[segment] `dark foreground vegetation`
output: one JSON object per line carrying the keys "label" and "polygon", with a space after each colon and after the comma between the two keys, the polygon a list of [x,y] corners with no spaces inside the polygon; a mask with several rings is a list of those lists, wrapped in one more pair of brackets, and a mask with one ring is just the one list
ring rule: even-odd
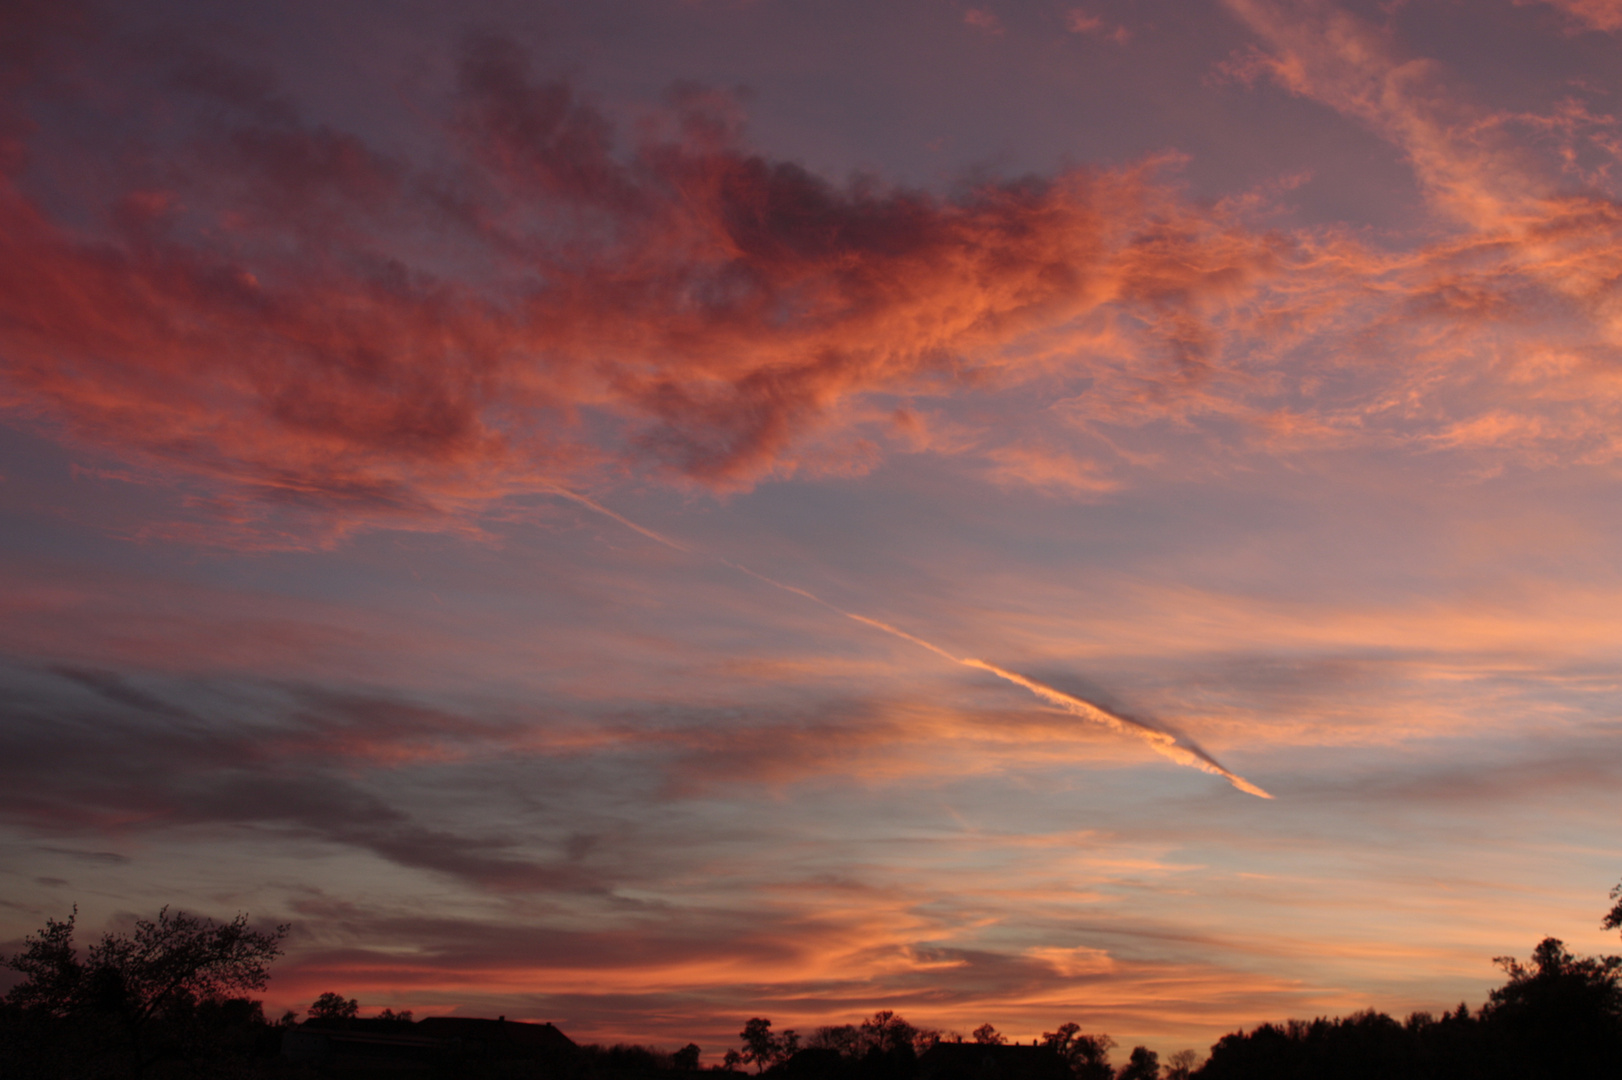
{"label": "dark foreground vegetation", "polygon": [[[74,918],[48,922],[6,964],[24,977],[0,1002],[0,1078],[11,1080],[219,1080],[281,1077],[506,1080],[705,1080],[718,1074],[748,1073],[785,1080],[1557,1080],[1622,1077],[1622,956],[1578,957],[1552,937],[1539,942],[1528,962],[1498,958],[1507,979],[1474,1013],[1464,1004],[1440,1015],[1418,1012],[1401,1021],[1373,1010],[1341,1018],[1267,1024],[1220,1038],[1202,1065],[1193,1051],[1181,1051],[1162,1063],[1154,1051],[1135,1046],[1120,1065],[1110,1062],[1114,1041],[1068,1022],[1028,1045],[1011,1044],[988,1023],[966,1036],[920,1028],[885,1010],[857,1024],[822,1027],[806,1036],[751,1018],[719,1062],[701,1071],[702,1049],[693,1043],[673,1052],[637,1045],[579,1046],[552,1025],[459,1017],[414,1018],[409,1011],[360,1018],[358,1001],[322,993],[302,1022],[291,1012],[272,1022],[246,993],[263,989],[288,927],[254,931],[243,916],[221,924],[166,909],[128,934],[107,934],[81,957],[73,942]],[[1622,889],[1619,885],[1604,927],[1622,927]]]}

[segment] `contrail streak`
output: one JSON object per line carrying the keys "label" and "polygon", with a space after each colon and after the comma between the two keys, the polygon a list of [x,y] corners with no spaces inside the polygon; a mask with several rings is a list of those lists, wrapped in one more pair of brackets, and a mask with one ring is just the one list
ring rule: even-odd
{"label": "contrail streak", "polygon": [[692,548],[643,526],[611,510],[590,498],[558,486],[547,484],[544,488],[552,493],[580,504],[619,523],[627,528],[659,543],[685,553],[693,554]]}
{"label": "contrail streak", "polygon": [[1274,798],[1267,791],[1222,766],[1202,750],[1184,745],[1172,734],[1111,712],[1101,707],[987,662],[970,658],[959,658],[957,662],[966,666],[979,668],[1026,689],[1035,695],[1073,714],[1103,725],[1119,733],[1136,737],[1148,743],[1157,752],[1177,763],[1222,777],[1240,791],[1265,799]]}
{"label": "contrail streak", "polygon": [[[1095,704],[986,661],[958,656],[935,644],[885,622],[845,610],[807,590],[777,580],[724,557],[710,556],[727,567],[787,593],[792,593],[844,617],[920,647],[952,663],[983,671],[1023,688],[1036,697],[1081,718],[1148,743],[1152,749],[1176,763],[1222,777],[1240,791],[1265,799],[1274,798],[1268,792],[1222,766],[1203,750],[1183,744],[1177,736],[1128,717],[1121,716]],[[692,548],[622,516],[590,498],[550,484],[548,490],[599,513],[653,541],[688,554],[698,554]]]}

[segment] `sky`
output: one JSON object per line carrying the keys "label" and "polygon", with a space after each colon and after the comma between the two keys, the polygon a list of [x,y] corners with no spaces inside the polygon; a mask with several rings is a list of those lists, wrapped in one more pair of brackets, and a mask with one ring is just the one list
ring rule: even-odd
{"label": "sky", "polygon": [[550,1020],[579,1041],[700,1044],[713,1062],[754,1015],[803,1032],[887,1009],[950,1034],[988,1023],[1026,1041],[1067,1022],[1166,1054],[1270,1019],[1473,1006],[1546,934],[1584,954],[1618,949],[1598,924],[1622,870],[1622,125],[1622,3],[1617,0],[1131,0],[1072,2],[673,0],[78,4],[11,0],[0,23],[0,953],[76,905],[82,942],[169,907],[293,927],[264,999],[272,1016],[334,990],[376,1009]]}

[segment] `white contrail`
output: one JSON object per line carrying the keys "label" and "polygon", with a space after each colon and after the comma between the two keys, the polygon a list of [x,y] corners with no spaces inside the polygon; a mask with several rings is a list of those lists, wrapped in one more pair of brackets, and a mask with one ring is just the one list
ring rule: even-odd
{"label": "white contrail", "polygon": [[590,498],[553,484],[546,484],[545,490],[580,504],[619,523],[627,528],[659,543],[685,553],[694,554],[693,550],[685,545],[637,523],[615,512]]}
{"label": "white contrail", "polygon": [[[1222,766],[1202,750],[1184,744],[1175,735],[1116,713],[1030,678],[982,660],[958,656],[933,643],[887,623],[845,610],[805,589],[779,581],[724,557],[710,556],[730,568],[773,587],[801,597],[845,617],[925,649],[952,663],[986,672],[1021,687],[1045,701],[1079,717],[1150,744],[1151,748],[1174,762],[1224,778],[1238,790],[1265,799],[1274,798],[1268,792]],[[691,547],[638,524],[591,499],[555,485],[548,485],[548,490],[595,511],[656,542],[688,554],[697,554]]]}
{"label": "white contrail", "polygon": [[1224,778],[1240,791],[1265,799],[1274,798],[1267,791],[1222,766],[1202,750],[1184,745],[1172,734],[1131,719],[1117,715],[1097,705],[984,661],[961,657],[958,662],[966,666],[979,668],[1025,688],[1035,695],[1073,714],[1103,725],[1119,733],[1133,736],[1148,742],[1155,751],[1179,764],[1195,768]]}
{"label": "white contrail", "polygon": [[1082,718],[1102,725],[1118,733],[1138,738],[1146,742],[1157,752],[1177,763],[1223,777],[1239,790],[1266,799],[1273,798],[1268,792],[1222,766],[1203,751],[1183,744],[1172,734],[1110,711],[1090,702],[986,661],[957,656],[943,648],[882,621],[843,610],[805,590],[778,582],[746,568],[728,563],[760,580],[805,597],[855,621],[868,625],[932,652],[956,664],[984,671],[1023,688],[1039,698]]}

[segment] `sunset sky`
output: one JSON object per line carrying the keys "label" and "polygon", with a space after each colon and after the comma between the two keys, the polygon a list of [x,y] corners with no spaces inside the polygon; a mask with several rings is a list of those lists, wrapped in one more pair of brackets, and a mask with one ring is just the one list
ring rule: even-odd
{"label": "sunset sky", "polygon": [[1026,1041],[1066,1021],[1166,1054],[1272,1018],[1473,1006],[1546,934],[1580,952],[1622,951],[1600,924],[1622,857],[1622,0],[985,0],[553,0],[11,3],[0,25],[0,953],[77,903],[82,940],[171,907],[294,927],[265,998],[272,1016],[332,989],[376,1008],[549,1020],[580,1041],[698,1042],[714,1062],[751,1015],[803,1031],[891,1008],[916,1024],[965,1033],[984,1021]]}

